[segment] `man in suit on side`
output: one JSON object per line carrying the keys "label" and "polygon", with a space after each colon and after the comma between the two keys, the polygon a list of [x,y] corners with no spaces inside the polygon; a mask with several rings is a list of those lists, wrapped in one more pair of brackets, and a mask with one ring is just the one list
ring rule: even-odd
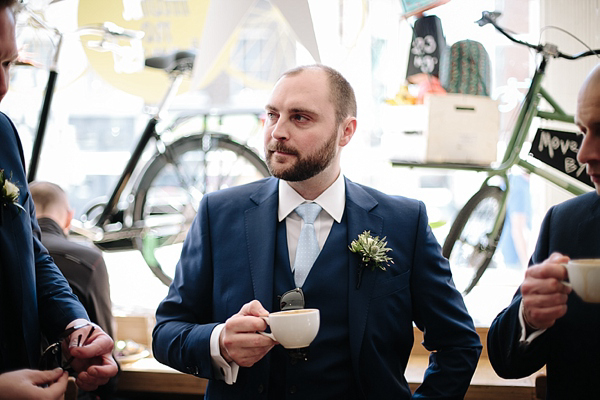
{"label": "man in suit on side", "polygon": [[598,378],[600,374],[600,304],[584,303],[564,282],[568,277],[564,265],[571,258],[600,258],[600,64],[588,76],[579,92],[575,121],[584,136],[577,156],[580,163],[584,163],[596,190],[569,200],[551,208],[546,215],[542,224],[537,244],[524,279],[511,304],[496,317],[490,328],[488,336],[488,354],[493,367],[501,377],[509,379],[521,378],[533,374],[545,365],[547,373],[547,399],[574,399],[593,398],[598,391]]}
{"label": "man in suit on side", "polygon": [[[385,399],[408,399],[412,396],[404,374],[413,343],[413,323],[425,332],[423,345],[431,352],[430,365],[414,398],[463,399],[482,348],[460,294],[455,290],[448,264],[429,227],[424,205],[418,201],[387,195],[347,180],[340,172],[341,149],[348,144],[357,129],[355,92],[342,75],[327,66],[315,65],[287,71],[277,82],[266,107],[265,146],[268,165],[274,177],[205,195],[187,238],[169,293],[157,309],[157,324],[153,333],[153,354],[160,361],[179,370],[210,379],[206,399]],[[261,316],[280,309],[279,296],[298,286],[303,290],[306,307],[320,309],[321,327],[305,358],[297,359],[271,339],[255,333],[268,328]],[[305,203],[317,203],[319,211],[314,226],[320,252],[308,274],[296,270],[296,251],[304,224],[295,208]],[[374,237],[386,238],[392,261],[385,269],[361,269],[361,256],[350,251],[348,245],[366,230]]]}
{"label": "man in suit on side", "polygon": [[[113,341],[101,328],[89,322],[84,308],[73,294],[67,282],[39,240],[40,232],[35,216],[35,208],[28,189],[22,147],[16,129],[7,116],[0,112],[0,332],[0,399],[61,399],[65,393],[68,375],[60,368],[44,371],[37,370],[40,357],[41,333],[50,340],[56,339],[69,328],[83,326],[66,336],[65,357],[74,356],[71,366],[78,372],[77,383],[84,390],[92,390],[117,373],[117,367],[112,357]],[[18,55],[15,38],[14,0],[0,0],[0,101],[8,90],[9,68]],[[89,339],[81,341],[79,347],[77,339],[80,335]]]}

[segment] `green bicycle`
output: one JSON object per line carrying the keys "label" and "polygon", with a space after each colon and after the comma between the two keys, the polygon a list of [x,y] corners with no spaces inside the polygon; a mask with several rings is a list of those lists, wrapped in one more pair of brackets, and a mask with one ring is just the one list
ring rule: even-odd
{"label": "green bicycle", "polygon": [[[573,153],[577,152],[581,137],[573,132],[565,132],[539,129],[533,143],[531,155],[549,164],[552,168],[547,168],[537,165],[521,155],[521,151],[526,140],[534,118],[571,123],[575,122],[573,116],[566,113],[542,86],[542,81],[549,61],[554,58],[573,60],[600,54],[600,50],[591,50],[575,55],[561,53],[556,46],[548,43],[535,45],[516,39],[495,22],[500,14],[495,12],[484,12],[481,19],[476,22],[481,26],[491,24],[501,33],[515,43],[526,46],[538,53],[541,57],[517,118],[502,161],[498,166],[486,166],[467,164],[441,163],[427,163],[419,164],[398,160],[392,160],[393,166],[436,168],[485,172],[487,176],[478,191],[472,196],[458,213],[444,242],[442,250],[444,256],[449,259],[455,284],[458,290],[466,295],[475,287],[490,264],[501,236],[506,216],[506,205],[510,188],[508,179],[513,166],[518,166],[531,173],[537,175],[575,195],[579,195],[591,190],[591,183],[585,182],[586,175],[580,165],[565,169],[549,163],[533,150],[538,147],[545,151],[555,148],[555,144],[566,147]],[[543,99],[552,110],[544,109],[539,105]],[[571,164],[576,163],[573,158]]]}

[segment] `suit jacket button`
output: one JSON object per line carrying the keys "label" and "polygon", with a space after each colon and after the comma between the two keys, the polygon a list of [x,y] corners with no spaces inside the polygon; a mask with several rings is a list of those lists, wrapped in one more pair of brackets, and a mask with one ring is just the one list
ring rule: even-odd
{"label": "suit jacket button", "polygon": [[197,366],[195,367],[186,367],[187,370],[189,374],[196,375],[200,374]]}
{"label": "suit jacket button", "polygon": [[290,395],[291,394],[295,394],[297,390],[297,387],[294,385],[292,385],[289,390]]}
{"label": "suit jacket button", "polygon": [[263,384],[259,384],[258,388],[257,389],[259,394],[262,394],[264,392],[264,388]]}

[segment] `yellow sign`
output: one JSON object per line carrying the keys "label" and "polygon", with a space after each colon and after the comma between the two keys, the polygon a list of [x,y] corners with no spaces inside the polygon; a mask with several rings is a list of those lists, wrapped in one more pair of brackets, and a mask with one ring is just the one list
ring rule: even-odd
{"label": "yellow sign", "polygon": [[[196,50],[200,41],[210,0],[80,0],[78,8],[78,26],[83,26],[111,22],[123,28],[145,32],[142,42],[145,57],[168,55],[176,51]],[[115,87],[126,92],[143,97],[147,103],[154,104],[160,101],[167,89],[169,83],[168,76],[164,71],[145,67],[141,72],[128,73],[115,70],[115,52],[99,52],[84,44],[89,41],[99,41],[100,37],[82,36],[85,51],[91,65],[100,76]],[[189,89],[190,81],[186,79],[180,89],[180,93]],[[120,45],[127,46],[126,40],[119,40]]]}

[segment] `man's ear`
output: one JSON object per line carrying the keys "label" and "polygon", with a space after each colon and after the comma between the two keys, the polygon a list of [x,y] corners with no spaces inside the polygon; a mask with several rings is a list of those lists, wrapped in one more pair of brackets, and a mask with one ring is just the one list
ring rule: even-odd
{"label": "man's ear", "polygon": [[67,213],[65,217],[66,219],[64,222],[64,230],[67,235],[70,229],[71,223],[71,222],[74,217],[74,209],[69,208]]}
{"label": "man's ear", "polygon": [[342,131],[341,136],[339,142],[339,146],[342,147],[346,146],[350,141],[356,131],[357,121],[355,117],[348,117],[340,124]]}

